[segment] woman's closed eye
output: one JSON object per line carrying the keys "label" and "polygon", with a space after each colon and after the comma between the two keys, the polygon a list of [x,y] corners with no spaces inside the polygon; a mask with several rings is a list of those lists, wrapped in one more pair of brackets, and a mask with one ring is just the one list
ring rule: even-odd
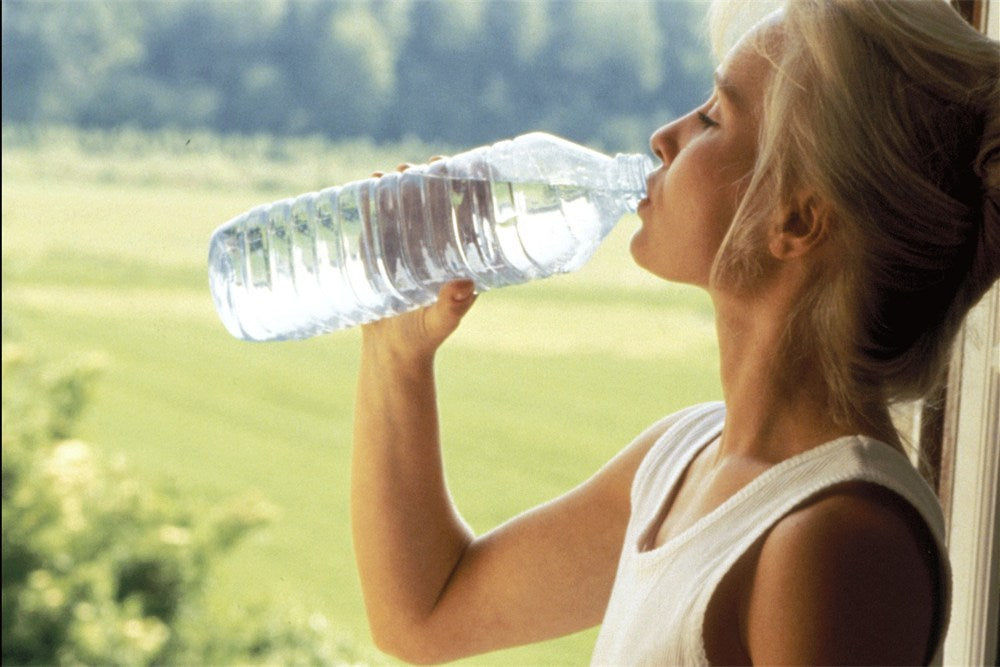
{"label": "woman's closed eye", "polygon": [[715,127],[719,125],[719,123],[703,112],[700,111],[696,113],[698,119],[706,128]]}

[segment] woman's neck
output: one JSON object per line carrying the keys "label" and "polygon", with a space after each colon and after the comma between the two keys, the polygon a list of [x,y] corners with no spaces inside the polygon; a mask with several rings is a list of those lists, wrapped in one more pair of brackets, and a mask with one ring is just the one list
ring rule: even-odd
{"label": "woman's neck", "polygon": [[898,439],[884,405],[872,407],[865,416],[858,414],[839,419],[832,405],[831,394],[816,355],[789,354],[787,329],[790,311],[789,301],[779,295],[762,296],[749,304],[745,298],[734,299],[713,295],[716,303],[716,323],[720,348],[721,378],[727,414],[719,455],[747,456],[775,463],[844,435],[864,434],[898,447]]}

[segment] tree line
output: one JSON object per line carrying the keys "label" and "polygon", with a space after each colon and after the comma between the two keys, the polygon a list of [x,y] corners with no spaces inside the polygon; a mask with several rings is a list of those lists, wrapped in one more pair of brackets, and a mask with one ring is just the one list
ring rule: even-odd
{"label": "tree line", "polygon": [[332,139],[365,136],[387,142],[409,137],[464,146],[538,129],[609,147],[637,146],[660,124],[697,103],[708,92],[713,65],[703,35],[704,3],[697,0],[242,0],[177,0],[158,2],[146,0],[3,0],[3,121],[24,124],[71,124],[85,127],[200,128],[225,133],[323,136]]}

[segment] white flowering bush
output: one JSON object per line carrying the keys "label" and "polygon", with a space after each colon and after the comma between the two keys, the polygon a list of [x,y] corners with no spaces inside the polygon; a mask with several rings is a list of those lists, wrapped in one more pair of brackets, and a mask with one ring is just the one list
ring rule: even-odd
{"label": "white flowering bush", "polygon": [[201,593],[214,561],[249,532],[272,518],[272,506],[259,499],[237,500],[217,509],[135,480],[122,460],[108,460],[99,449],[73,437],[73,430],[100,366],[100,359],[88,358],[64,364],[43,363],[21,345],[4,343],[2,353],[2,664],[86,664],[115,665],[261,663],[276,664],[340,664],[358,661],[350,646],[338,642],[323,616],[316,614],[297,615],[274,609],[259,609],[235,623],[216,624],[208,620]]}

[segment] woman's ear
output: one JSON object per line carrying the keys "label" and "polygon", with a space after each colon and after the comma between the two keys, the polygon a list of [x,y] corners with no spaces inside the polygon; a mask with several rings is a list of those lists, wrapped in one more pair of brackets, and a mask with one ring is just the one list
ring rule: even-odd
{"label": "woman's ear", "polygon": [[796,197],[780,214],[770,231],[768,245],[771,255],[776,259],[783,261],[803,256],[810,252],[819,248],[827,240],[833,213],[831,206],[814,194],[808,193]]}

